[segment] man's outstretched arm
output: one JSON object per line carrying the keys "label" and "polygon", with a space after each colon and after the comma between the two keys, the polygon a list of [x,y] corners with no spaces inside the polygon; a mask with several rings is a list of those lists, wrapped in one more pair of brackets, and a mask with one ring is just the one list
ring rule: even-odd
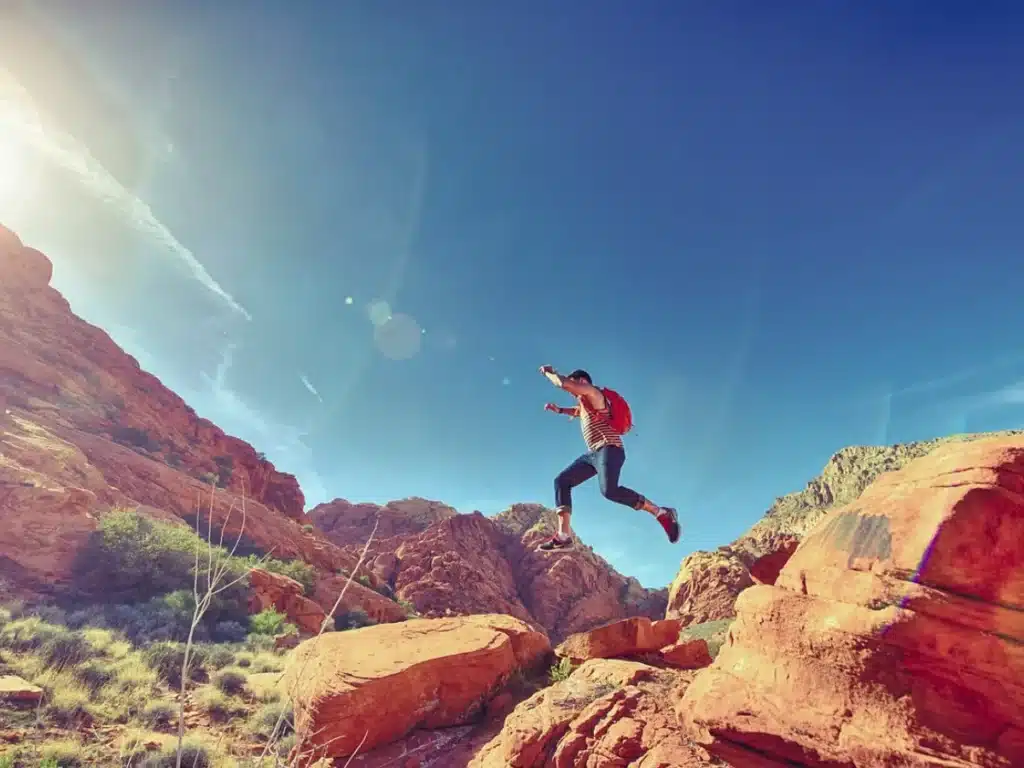
{"label": "man's outstretched arm", "polygon": [[589,395],[597,392],[596,388],[586,382],[573,380],[567,378],[562,376],[549,365],[541,366],[540,372],[555,386],[565,390],[576,396]]}
{"label": "man's outstretched arm", "polygon": [[554,385],[569,392],[575,396],[585,396],[596,407],[603,407],[604,398],[600,391],[591,384],[581,381],[566,378],[557,373],[550,364],[541,367],[540,372]]}

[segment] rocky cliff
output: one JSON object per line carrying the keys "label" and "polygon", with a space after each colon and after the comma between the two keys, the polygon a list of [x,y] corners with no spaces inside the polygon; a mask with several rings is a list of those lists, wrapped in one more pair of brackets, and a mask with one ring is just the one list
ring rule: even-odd
{"label": "rocky cliff", "polygon": [[931,440],[884,446],[853,446],[842,449],[831,457],[819,476],[810,481],[804,489],[778,498],[761,519],[735,541],[712,552],[695,552],[685,558],[670,588],[667,617],[681,619],[684,625],[726,619],[735,615],[734,603],[741,591],[756,584],[772,584],[804,536],[828,513],[854,501],[881,475],[900,469],[912,461],[950,443],[962,443],[993,436],[1010,437],[1023,434],[1020,430],[994,433],[954,435]]}
{"label": "rocky cliff", "polygon": [[337,500],[314,508],[309,517],[338,545],[352,556],[363,548],[377,519],[381,520],[369,549],[369,566],[374,586],[384,585],[400,599],[411,603],[421,615],[431,617],[458,614],[505,613],[544,629],[556,643],[569,634],[629,616],[662,617],[667,599],[667,590],[646,590],[636,580],[622,575],[584,544],[571,552],[552,555],[535,551],[538,544],[555,529],[555,513],[541,505],[517,504],[489,519],[480,513],[461,515],[439,503],[411,498],[379,507]]}
{"label": "rocky cliff", "polygon": [[[195,412],[100,330],[76,316],[63,296],[49,285],[53,266],[44,254],[23,245],[13,233],[0,227],[0,530],[0,589],[4,594],[49,591],[67,586],[76,554],[95,527],[98,518],[114,507],[134,507],[159,520],[182,521],[210,515],[231,535],[244,529],[244,537],[256,547],[283,559],[299,558],[311,564],[325,577],[355,565],[355,559],[317,534],[302,530],[304,498],[295,477],[279,471],[248,443],[228,435]],[[368,601],[386,599],[360,587],[351,593]],[[223,489],[210,499],[211,483]]]}

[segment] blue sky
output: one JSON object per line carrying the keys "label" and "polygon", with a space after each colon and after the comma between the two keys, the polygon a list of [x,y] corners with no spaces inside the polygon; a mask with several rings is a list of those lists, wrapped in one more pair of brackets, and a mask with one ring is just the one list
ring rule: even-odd
{"label": "blue sky", "polygon": [[[848,444],[899,442],[955,432],[1024,426],[1024,352],[1020,347],[1024,159],[1022,10],[1009,3],[744,3],[482,2],[209,3],[153,1],[128,12],[111,0],[54,0],[29,19],[46,43],[1,61],[0,220],[54,258],[56,283],[79,314],[101,326],[203,414],[254,444],[303,483],[310,505],[335,497],[377,502],[416,494],[491,514],[516,501],[552,502],[552,477],[583,449],[578,426],[540,409],[550,399],[569,404],[537,372],[538,366],[583,367],[630,399],[638,426],[628,440],[623,482],[680,511],[684,539],[672,547],[652,519],[602,500],[594,486],[578,490],[574,524],[583,539],[647,586],[668,583],[685,553],[727,543],[760,517],[776,496],[802,488],[834,451]],[[372,313],[402,317],[381,331]]]}

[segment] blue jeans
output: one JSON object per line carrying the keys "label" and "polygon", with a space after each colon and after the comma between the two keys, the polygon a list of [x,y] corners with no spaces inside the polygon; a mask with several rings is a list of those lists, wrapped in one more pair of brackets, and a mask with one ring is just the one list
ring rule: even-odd
{"label": "blue jeans", "polygon": [[625,459],[625,450],[618,446],[607,445],[579,457],[556,477],[554,484],[556,508],[571,509],[571,490],[597,474],[602,495],[612,501],[636,509],[641,508],[645,499],[634,490],[619,484],[620,473]]}

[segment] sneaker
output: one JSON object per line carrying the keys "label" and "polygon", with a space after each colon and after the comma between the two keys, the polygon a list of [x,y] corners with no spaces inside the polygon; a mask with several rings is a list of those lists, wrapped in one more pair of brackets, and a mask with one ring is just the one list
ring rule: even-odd
{"label": "sneaker", "polygon": [[661,525],[668,537],[671,543],[675,543],[679,540],[680,534],[680,527],[677,518],[676,509],[669,507],[662,507],[656,518]]}
{"label": "sneaker", "polygon": [[556,534],[541,544],[538,548],[541,551],[567,550],[573,548],[573,540],[571,536],[565,539],[561,538]]}

